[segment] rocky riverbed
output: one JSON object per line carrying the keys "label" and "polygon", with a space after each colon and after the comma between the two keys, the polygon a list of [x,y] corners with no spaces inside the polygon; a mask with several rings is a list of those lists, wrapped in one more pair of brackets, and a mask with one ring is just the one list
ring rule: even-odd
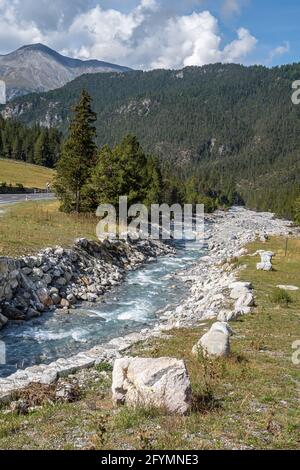
{"label": "rocky riverbed", "polygon": [[[77,370],[87,368],[104,361],[112,362],[119,357],[133,344],[151,337],[164,335],[167,330],[180,327],[192,327],[205,319],[217,317],[232,310],[232,300],[230,296],[230,287],[236,279],[238,272],[234,270],[232,260],[246,253],[244,246],[258,237],[263,241],[267,239],[269,235],[287,235],[292,234],[294,230],[289,222],[273,218],[272,214],[252,212],[241,208],[234,208],[228,212],[217,212],[207,218],[206,244],[207,248],[205,255],[201,258],[190,268],[174,273],[174,278],[179,277],[188,285],[188,294],[183,302],[175,308],[167,308],[160,312],[159,320],[154,328],[147,328],[138,333],[132,333],[121,338],[117,338],[72,357],[58,360],[47,365],[43,364],[20,370],[5,379],[0,379],[0,400],[9,399],[16,389],[24,388],[31,383],[52,384],[59,378],[72,373]],[[130,262],[123,247],[124,259],[118,257],[118,263],[110,263],[112,275],[110,279],[118,283],[124,275],[126,266],[130,269],[148,260],[155,259],[156,254],[171,253],[170,248],[161,248],[161,244],[155,244],[156,250],[151,242],[137,242],[142,244],[143,248],[139,247],[135,252],[141,253],[134,257],[134,263]],[[49,290],[49,287],[41,286],[40,289],[48,289],[49,293],[48,297],[54,302],[52,295],[56,294],[70,302],[69,295],[76,296],[85,290],[81,290],[83,281],[76,282],[75,268],[71,279],[59,288],[59,292]],[[84,240],[85,248],[80,245],[84,242],[79,242],[79,247],[73,250],[77,257],[73,263],[81,263],[83,259],[89,259],[90,254],[87,249],[88,242]],[[85,267],[87,276],[90,280],[90,285],[99,285],[98,278],[95,283],[95,263]],[[51,278],[61,279],[54,276],[54,270],[58,263],[47,271],[43,270],[43,262],[38,261],[39,266],[30,268],[39,268],[42,280],[49,270]],[[115,248],[107,251],[111,258],[119,246],[117,241]],[[31,276],[33,271],[27,274],[22,271],[22,275]],[[54,256],[65,256],[60,252],[55,255],[54,250]],[[72,289],[69,293],[66,285],[70,285]],[[10,281],[19,278],[11,276]],[[19,269],[29,267],[20,265]],[[83,248],[85,254],[79,254]],[[64,308],[64,302],[59,305]],[[101,255],[101,260],[103,264],[103,255]],[[64,272],[70,272],[67,268]]]}
{"label": "rocky riverbed", "polygon": [[6,258],[0,258],[0,330],[9,320],[18,321],[27,321],[40,316],[45,311],[60,309],[66,312],[70,308],[81,302],[95,303],[99,301],[106,292],[122,282],[127,272],[136,268],[147,262],[155,261],[158,256],[165,255],[173,255],[175,250],[166,244],[152,240],[134,240],[129,237],[127,241],[107,240],[103,242],[89,241],[85,239],[78,239],[70,250],[60,247],[48,248],[33,256],[22,257],[18,259]]}

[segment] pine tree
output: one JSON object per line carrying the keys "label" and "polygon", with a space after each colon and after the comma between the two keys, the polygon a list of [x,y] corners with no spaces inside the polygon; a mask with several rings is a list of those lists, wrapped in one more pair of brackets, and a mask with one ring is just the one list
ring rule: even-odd
{"label": "pine tree", "polygon": [[55,185],[55,190],[57,195],[61,202],[61,210],[68,212],[75,211],[78,213],[82,211],[82,191],[90,176],[91,170],[96,164],[97,148],[95,143],[96,131],[94,124],[97,118],[91,107],[91,99],[89,95],[86,91],[82,91],[78,104],[74,108],[74,116],[70,124],[68,137],[63,145],[61,157],[57,165],[57,175]]}
{"label": "pine tree", "polygon": [[144,153],[136,137],[129,135],[123,139],[121,143],[112,149],[107,145],[102,148],[98,157],[98,162],[91,175],[91,179],[83,189],[83,203],[86,210],[95,210],[99,204],[111,204],[117,207],[120,196],[127,196],[127,201],[129,206],[135,203],[143,203],[149,206],[153,203],[159,203],[161,200],[162,186],[162,179],[157,160],[155,157],[147,157]]}

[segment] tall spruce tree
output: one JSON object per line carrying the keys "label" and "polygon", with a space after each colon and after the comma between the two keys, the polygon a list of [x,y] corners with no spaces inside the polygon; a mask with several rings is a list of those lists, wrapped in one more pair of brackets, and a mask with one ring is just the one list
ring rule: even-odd
{"label": "tall spruce tree", "polygon": [[68,136],[63,145],[61,157],[57,165],[57,175],[54,187],[57,195],[61,202],[61,210],[68,212],[74,211],[78,213],[83,210],[82,199],[82,191],[89,178],[91,173],[91,169],[95,166],[97,158],[97,148],[95,143],[96,131],[94,124],[97,119],[96,113],[92,112],[91,102],[91,98],[87,92],[83,89],[78,104],[73,108],[74,116],[70,124]]}

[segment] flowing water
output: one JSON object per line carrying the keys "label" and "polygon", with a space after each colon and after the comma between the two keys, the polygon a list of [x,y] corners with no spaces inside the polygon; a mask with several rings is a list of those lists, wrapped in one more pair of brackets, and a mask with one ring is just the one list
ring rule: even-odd
{"label": "flowing water", "polygon": [[69,357],[77,353],[91,348],[115,337],[122,336],[134,331],[139,331],[154,324],[159,318],[159,311],[170,305],[178,305],[187,292],[187,287],[179,276],[173,275],[178,271],[191,266],[203,253],[200,246],[197,242],[185,244],[177,242],[177,255],[173,257],[161,257],[154,263],[149,264],[127,274],[125,282],[111,293],[106,295],[104,300],[101,304],[97,304],[92,308],[88,307],[75,310],[69,315],[61,313],[46,313],[40,318],[24,323],[12,323],[0,332],[0,341],[4,342],[6,350],[6,363],[0,366],[0,376],[4,377],[13,373],[19,368],[24,368],[35,364],[48,363],[61,357]]}

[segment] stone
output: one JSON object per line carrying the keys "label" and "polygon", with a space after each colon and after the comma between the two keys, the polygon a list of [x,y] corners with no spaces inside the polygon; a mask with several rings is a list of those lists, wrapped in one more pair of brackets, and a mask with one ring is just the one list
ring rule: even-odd
{"label": "stone", "polygon": [[30,319],[39,317],[41,313],[36,310],[32,308],[29,308],[26,314],[26,320],[30,320]]}
{"label": "stone", "polygon": [[53,305],[53,302],[49,294],[49,293],[48,289],[44,288],[41,288],[37,290],[37,295],[41,303],[45,306],[49,306]]}
{"label": "stone", "polygon": [[53,302],[54,305],[58,305],[61,301],[61,297],[56,293],[52,293],[54,294],[51,294],[51,298]]}
{"label": "stone", "polygon": [[25,320],[25,313],[20,310],[10,305],[6,304],[5,303],[2,307],[3,314],[9,319],[7,320]]}
{"label": "stone", "polygon": [[0,325],[1,327],[7,324],[8,320],[8,318],[2,314],[0,312]]}
{"label": "stone", "polygon": [[257,264],[257,270],[270,271],[274,270],[273,269],[272,262],[272,258],[275,256],[273,252],[269,252],[261,251],[259,253],[261,257],[261,262]]}
{"label": "stone", "polygon": [[40,278],[42,278],[44,274],[43,270],[39,268],[33,268],[33,273],[32,271],[33,276]]}
{"label": "stone", "polygon": [[112,386],[113,400],[116,404],[125,404],[132,407],[141,406],[152,406],[164,409],[170,413],[176,413],[182,415],[186,414],[190,410],[191,404],[191,386],[189,376],[184,361],[166,357],[153,359],[151,358],[126,357],[115,360],[113,371],[113,382]]}
{"label": "stone", "polygon": [[277,288],[282,289],[288,291],[298,291],[299,289],[300,288],[292,285],[277,285]]}
{"label": "stone", "polygon": [[60,303],[61,307],[66,308],[68,308],[70,306],[70,302],[66,299],[62,299]]}
{"label": "stone", "polygon": [[198,343],[193,347],[192,352],[194,355],[198,355],[201,350],[206,357],[212,356],[215,357],[228,357],[230,353],[230,337],[233,333],[227,322],[215,322],[211,327],[209,331],[201,337]]}
{"label": "stone", "polygon": [[236,300],[243,296],[245,296],[249,293],[249,289],[245,287],[236,287],[231,291],[230,296],[230,298]]}
{"label": "stone", "polygon": [[43,280],[47,285],[51,284],[52,280],[52,279],[51,275],[47,273],[48,274],[44,274],[43,279]]}
{"label": "stone", "polygon": [[75,294],[70,293],[72,294],[68,294],[67,297],[67,302],[68,300],[71,305],[77,304],[76,303],[77,301],[75,296],[73,295]]}
{"label": "stone", "polygon": [[253,307],[254,305],[254,297],[252,293],[251,292],[247,292],[239,297],[236,302],[235,304],[235,308],[242,307],[240,306],[247,307]]}
{"label": "stone", "polygon": [[225,311],[225,310],[220,312],[217,318],[217,320],[221,322],[225,322],[236,321],[241,315],[242,314],[238,311]]}

